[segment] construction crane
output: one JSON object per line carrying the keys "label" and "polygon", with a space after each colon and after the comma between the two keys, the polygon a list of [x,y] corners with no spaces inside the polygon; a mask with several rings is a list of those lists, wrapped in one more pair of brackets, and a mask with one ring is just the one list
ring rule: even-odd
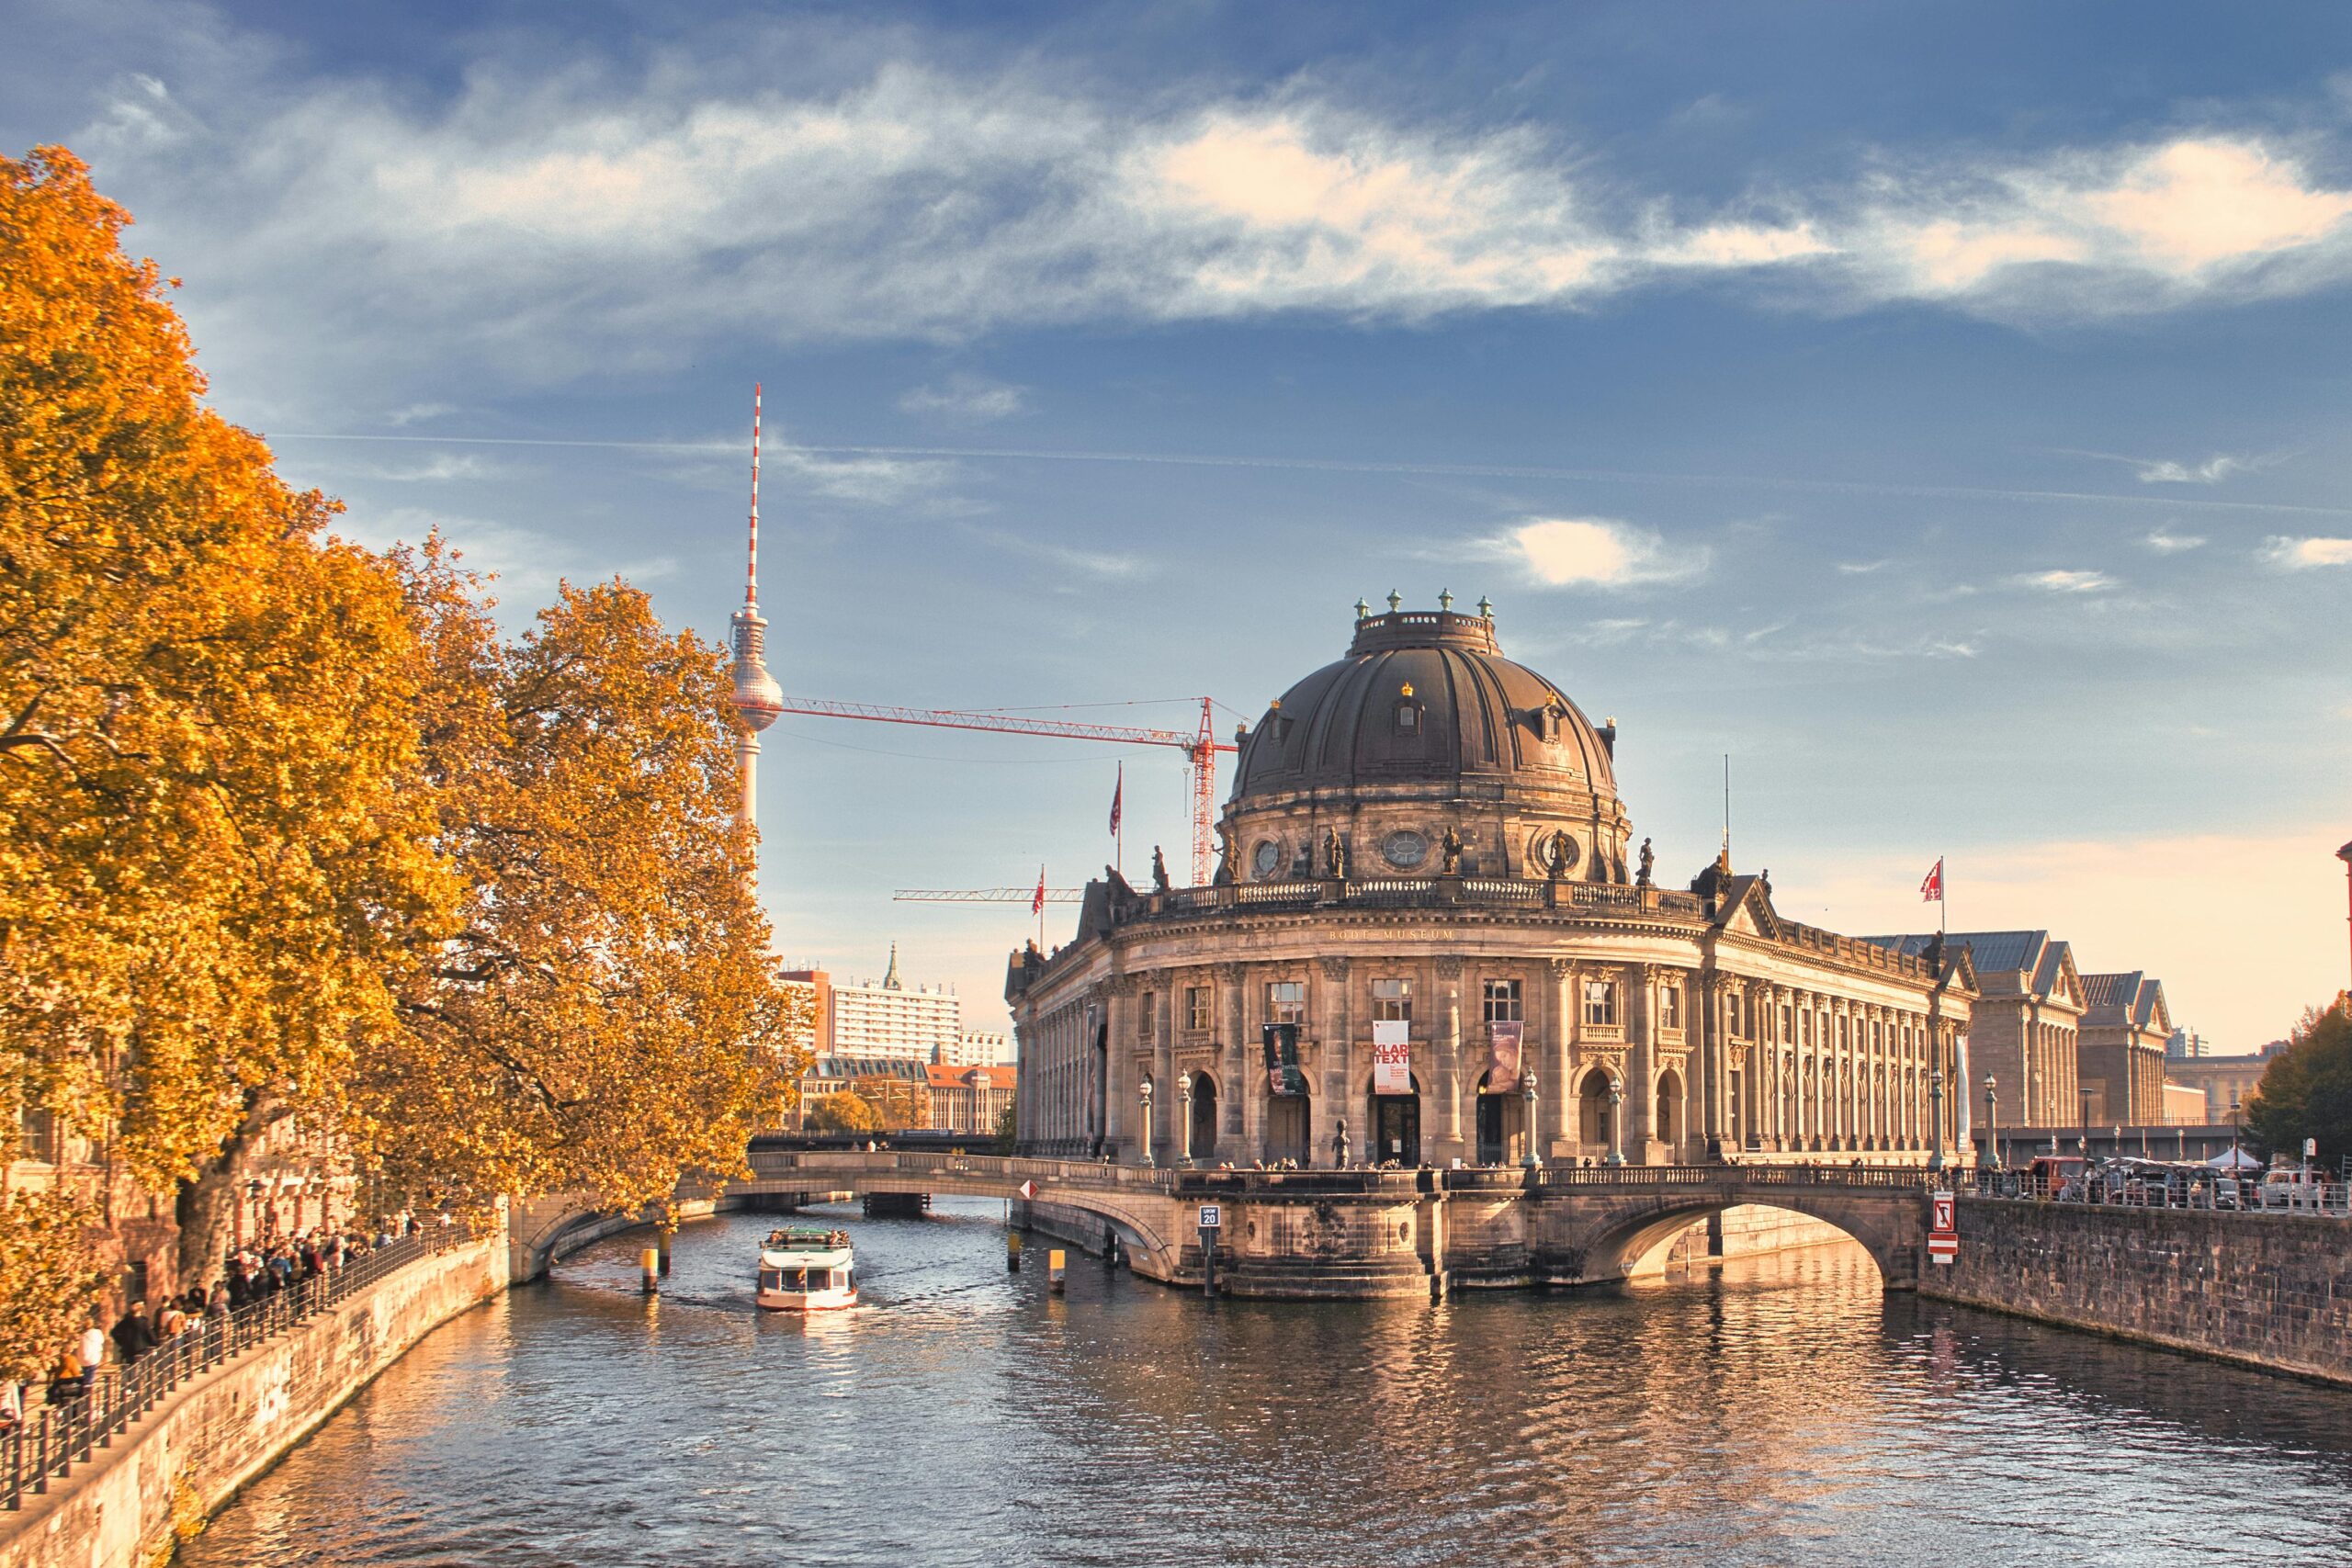
{"label": "construction crane", "polygon": [[1035,718],[1001,713],[922,709],[786,696],[778,713],[1175,748],[1185,753],[1191,776],[1193,886],[1208,885],[1215,862],[1216,753],[1237,751],[1237,745],[1216,739],[1211,698],[1202,697],[1197,732]]}
{"label": "construction crane", "polygon": [[[1033,887],[998,887],[979,889],[894,889],[892,896],[894,901],[956,903],[984,902],[1007,903],[1035,903],[1038,891]],[[1075,904],[1082,901],[1083,889],[1049,887],[1044,890],[1044,902],[1051,904]]]}

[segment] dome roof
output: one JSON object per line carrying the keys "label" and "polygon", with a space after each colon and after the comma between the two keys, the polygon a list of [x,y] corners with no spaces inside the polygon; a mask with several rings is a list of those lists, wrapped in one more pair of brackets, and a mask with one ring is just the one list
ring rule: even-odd
{"label": "dome roof", "polygon": [[1388,786],[1439,785],[1445,793],[1568,795],[1615,804],[1611,759],[1614,730],[1601,731],[1550,680],[1500,655],[1490,616],[1451,613],[1396,612],[1360,618],[1347,656],[1309,674],[1287,690],[1242,744],[1231,807],[1244,810],[1261,797],[1393,792]]}

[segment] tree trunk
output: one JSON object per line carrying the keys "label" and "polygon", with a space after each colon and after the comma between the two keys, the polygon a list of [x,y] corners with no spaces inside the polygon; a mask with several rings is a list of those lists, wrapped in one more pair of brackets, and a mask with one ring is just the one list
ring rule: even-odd
{"label": "tree trunk", "polygon": [[178,1229],[178,1278],[184,1285],[209,1286],[223,1274],[224,1259],[231,1242],[239,1186],[263,1134],[289,1111],[277,1096],[255,1091],[248,1093],[245,1111],[235,1129],[222,1143],[218,1156],[193,1179],[181,1180],[175,1199]]}

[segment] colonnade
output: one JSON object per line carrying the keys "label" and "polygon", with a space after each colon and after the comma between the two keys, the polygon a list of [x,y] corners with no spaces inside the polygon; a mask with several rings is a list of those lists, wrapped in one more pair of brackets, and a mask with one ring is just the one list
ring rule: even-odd
{"label": "colonnade", "polygon": [[[1021,1141],[1035,1151],[1144,1158],[1138,1091],[1147,1080],[1155,1089],[1150,1158],[1172,1163],[1182,1145],[1178,1084],[1188,1072],[1216,1086],[1214,1146],[1193,1145],[1196,1162],[1248,1164],[1286,1156],[1328,1165],[1340,1120],[1349,1122],[1353,1157],[1373,1160],[1371,1035],[1376,980],[1406,982],[1385,1004],[1407,1014],[1421,1158],[1476,1161],[1490,1019],[1522,1026],[1522,1067],[1537,1074],[1534,1150],[1542,1159],[1677,1163],[1730,1156],[1921,1155],[1938,1145],[1929,1077],[1945,1070],[1940,1147],[1955,1153],[1953,1043],[1960,1028],[1930,976],[1905,975],[1918,999],[1910,1006],[1691,965],[1571,956],[1531,958],[1421,953],[1391,959],[1348,956],[1204,963],[1097,977],[1059,1007],[1021,1023]],[[1306,1096],[1272,1095],[1261,1055],[1261,1025],[1271,1021],[1274,984],[1295,985]],[[1488,1117],[1502,1127],[1510,1162],[1526,1153],[1527,1111],[1516,1081]]]}

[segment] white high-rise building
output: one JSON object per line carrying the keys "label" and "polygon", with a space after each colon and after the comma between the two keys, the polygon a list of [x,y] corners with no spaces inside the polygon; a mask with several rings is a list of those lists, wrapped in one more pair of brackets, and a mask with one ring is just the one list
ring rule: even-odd
{"label": "white high-rise building", "polygon": [[966,1031],[961,1033],[953,1050],[937,1058],[942,1065],[956,1066],[993,1066],[1010,1064],[1013,1058],[1009,1032]]}
{"label": "white high-rise building", "polygon": [[946,987],[906,988],[899,977],[894,943],[887,974],[881,980],[831,984],[830,1055],[853,1059],[903,1059],[925,1064],[954,1060],[962,1036],[959,998]]}

